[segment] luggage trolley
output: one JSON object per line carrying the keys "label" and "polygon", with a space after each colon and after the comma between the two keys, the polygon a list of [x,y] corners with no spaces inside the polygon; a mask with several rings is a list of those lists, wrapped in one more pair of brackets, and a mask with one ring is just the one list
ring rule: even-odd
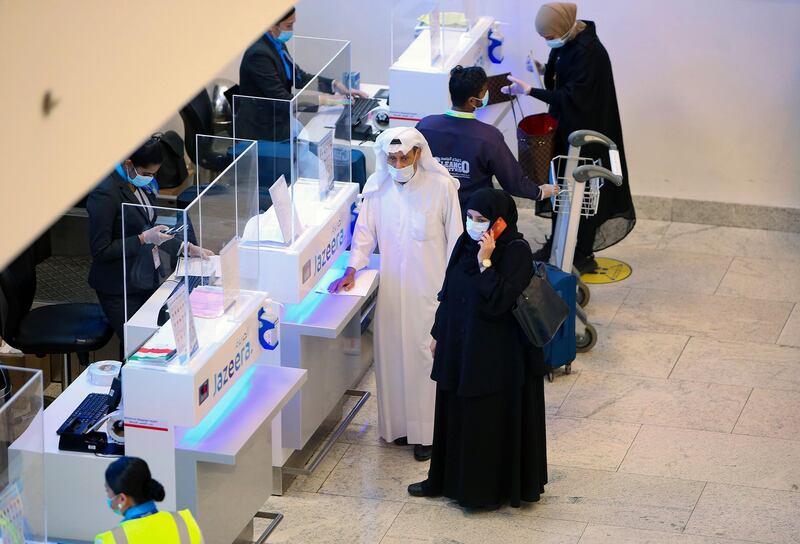
{"label": "luggage trolley", "polygon": [[[581,216],[589,217],[596,214],[600,197],[600,189],[605,179],[620,187],[623,181],[621,164],[617,147],[613,141],[599,132],[588,130],[579,130],[570,134],[568,155],[554,157],[551,162],[550,175],[550,184],[557,184],[560,192],[554,197],[553,208],[557,218],[551,253],[550,263],[565,272],[574,274],[577,279],[577,298],[575,331],[576,349],[579,353],[588,351],[595,345],[597,338],[597,331],[588,321],[586,313],[583,308],[589,301],[589,289],[579,278],[577,270],[572,269],[578,229]],[[581,146],[591,143],[601,143],[608,147],[610,160],[611,170],[606,169],[592,159],[579,157]]]}

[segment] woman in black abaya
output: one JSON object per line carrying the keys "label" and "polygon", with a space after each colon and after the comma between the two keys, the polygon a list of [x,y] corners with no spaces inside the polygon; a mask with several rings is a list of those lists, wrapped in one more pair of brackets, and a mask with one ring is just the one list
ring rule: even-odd
{"label": "woman in black abaya", "polygon": [[[529,344],[511,311],[532,276],[532,254],[528,244],[517,230],[517,211],[513,199],[503,191],[483,188],[467,201],[467,230],[457,242],[449,263],[432,332],[434,359],[432,377],[437,383],[433,449],[428,479],[409,486],[409,494],[416,496],[446,496],[469,508],[495,508],[507,502],[515,508],[523,501],[537,501],[547,482],[543,377],[545,371],[541,351]],[[496,241],[487,230],[501,216],[508,225]]]}
{"label": "woman in black abaya", "polygon": [[[599,39],[594,22],[577,19],[577,8],[574,3],[554,2],[543,4],[540,8],[535,21],[537,33],[544,38],[551,49],[546,65],[537,64],[536,68],[543,76],[546,89],[538,89],[517,78],[509,77],[513,85],[504,88],[504,92],[529,95],[548,104],[548,112],[559,121],[556,136],[556,155],[566,155],[568,150],[568,136],[576,130],[591,129],[604,134],[618,145],[623,175],[623,185],[618,187],[611,183],[603,184],[596,216],[581,218],[574,257],[574,265],[582,274],[594,271],[597,265],[594,259],[594,252],[610,247],[622,240],[634,228],[636,220],[630,189],[620,115],[611,63],[607,51]],[[608,151],[605,145],[594,143],[581,147],[581,156],[600,160],[604,166],[609,167]],[[549,261],[551,245],[549,240],[535,255],[537,260]]]}

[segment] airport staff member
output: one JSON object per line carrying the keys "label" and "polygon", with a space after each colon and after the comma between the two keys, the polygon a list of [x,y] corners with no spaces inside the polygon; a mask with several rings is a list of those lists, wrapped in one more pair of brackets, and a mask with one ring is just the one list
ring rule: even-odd
{"label": "airport staff member", "polygon": [[495,127],[477,119],[475,111],[486,106],[488,99],[488,78],[483,68],[477,66],[465,68],[459,65],[450,72],[449,89],[453,108],[443,114],[426,116],[415,127],[422,133],[429,144],[433,155],[460,183],[459,200],[463,210],[468,199],[478,190],[493,187],[492,177],[496,177],[501,187],[514,196],[536,200],[548,198],[554,194],[554,186],[548,185],[539,186],[524,174],[518,162],[507,145],[501,132]]}
{"label": "airport staff member", "polygon": [[159,482],[152,478],[148,465],[144,460],[134,457],[122,457],[109,464],[105,473],[107,500],[109,508],[115,513],[122,516],[123,520],[119,526],[95,537],[95,544],[199,544],[204,541],[199,527],[189,510],[182,510],[176,513],[159,512],[155,504],[165,499],[165,490]]}
{"label": "airport staff member", "polygon": [[[292,8],[261,37],[245,51],[240,65],[239,78],[240,95],[289,101],[293,98],[292,88],[302,89],[311,82],[315,75],[306,72],[294,62],[287,47],[287,42],[292,39],[296,17],[295,8]],[[236,121],[239,128],[236,137],[243,138],[277,141],[287,140],[290,136],[289,118],[291,114],[288,102],[241,101]],[[356,90],[351,90],[338,81],[320,76],[318,80],[318,91],[329,94],[337,93],[367,97],[366,93]]]}
{"label": "airport staff member", "polygon": [[[120,164],[99,184],[89,194],[86,206],[89,218],[90,251],[92,256],[89,284],[96,291],[99,302],[112,328],[120,340],[124,341],[126,279],[127,275],[127,312],[129,318],[145,303],[168,273],[169,262],[162,262],[176,258],[182,248],[183,234],[176,238],[165,233],[169,227],[157,224],[158,212],[155,208],[154,177],[163,161],[159,135],[154,135],[128,158]],[[210,251],[199,248],[190,228],[187,234],[189,256],[200,257],[211,255]],[[124,217],[124,240],[122,203],[136,205],[126,207]]]}
{"label": "airport staff member", "polygon": [[[502,91],[514,94],[526,94],[549,104],[549,113],[558,120],[556,139],[556,155],[566,155],[568,148],[568,136],[576,130],[589,129],[603,133],[617,144],[623,173],[623,184],[619,187],[607,182],[602,186],[597,215],[581,218],[574,257],[574,265],[582,273],[593,272],[597,265],[593,253],[618,243],[634,228],[636,220],[630,189],[619,110],[610,59],[606,50],[598,38],[594,22],[578,20],[576,4],[559,2],[543,4],[537,14],[535,23],[537,31],[551,49],[547,63],[543,66],[534,60],[536,67],[544,77],[545,89],[537,89],[519,79],[509,76],[511,84]],[[581,148],[581,156],[600,160],[608,166],[607,148],[600,144],[589,144]],[[538,260],[548,261],[551,247],[550,242],[533,256]]]}

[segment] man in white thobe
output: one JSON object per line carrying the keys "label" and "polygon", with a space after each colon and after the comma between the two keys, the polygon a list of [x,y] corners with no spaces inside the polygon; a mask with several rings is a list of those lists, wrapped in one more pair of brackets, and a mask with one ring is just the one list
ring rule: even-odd
{"label": "man in white thobe", "polygon": [[434,159],[422,134],[414,128],[400,127],[385,130],[375,142],[376,172],[370,176],[363,190],[363,199],[353,235],[349,265],[343,277],[331,284],[330,291],[353,288],[356,271],[366,266],[377,245],[380,252],[380,281],[375,322],[375,348],[379,431],[383,440],[414,444],[414,457],[420,461],[429,459],[432,441],[435,404],[435,382],[431,380],[432,359],[430,333],[438,305],[437,296],[442,286],[449,256],[463,229],[458,194],[458,182]]}

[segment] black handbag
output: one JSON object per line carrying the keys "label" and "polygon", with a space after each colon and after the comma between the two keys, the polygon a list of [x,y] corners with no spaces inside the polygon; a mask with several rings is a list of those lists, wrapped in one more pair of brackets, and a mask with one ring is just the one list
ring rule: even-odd
{"label": "black handbag", "polygon": [[167,131],[166,133],[158,134],[159,140],[162,150],[163,161],[155,177],[160,189],[173,188],[182,184],[188,176],[188,172],[186,162],[184,156],[184,143],[181,137],[175,131]]}
{"label": "black handbag", "polygon": [[518,298],[517,303],[512,312],[529,341],[536,347],[542,347],[549,343],[567,318],[569,314],[569,307],[551,285],[547,279],[545,263],[534,261],[534,272],[529,284]]}

